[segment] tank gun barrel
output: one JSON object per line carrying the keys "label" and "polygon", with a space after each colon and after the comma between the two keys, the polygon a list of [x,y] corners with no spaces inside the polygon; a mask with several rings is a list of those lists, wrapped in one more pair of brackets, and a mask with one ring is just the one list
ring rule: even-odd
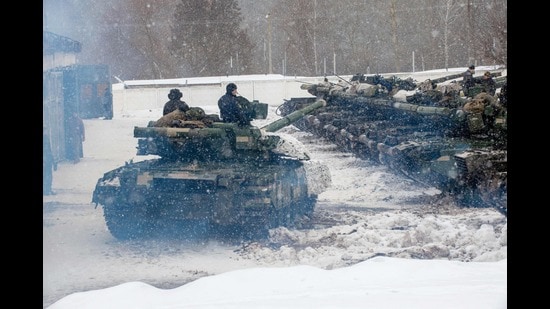
{"label": "tank gun barrel", "polygon": [[184,128],[162,127],[137,127],[137,125],[134,129],[134,137],[139,138],[152,138],[164,136],[164,137],[177,138],[204,138],[221,137],[225,136],[225,130],[222,128],[204,128],[200,129]]}
{"label": "tank gun barrel", "polygon": [[393,102],[391,106],[396,109],[412,112],[423,115],[438,115],[449,116],[453,111],[452,109],[445,107],[423,106],[414,104],[398,102]]}
{"label": "tank gun barrel", "polygon": [[313,112],[314,111],[325,106],[326,106],[326,100],[320,99],[314,103],[303,108],[295,111],[284,117],[265,126],[261,128],[267,132],[274,132],[280,130],[280,129],[293,123],[302,118],[303,116]]}
{"label": "tank gun barrel", "polygon": [[459,78],[460,78],[463,76],[463,72],[455,74],[454,74],[441,77],[433,79],[431,79],[432,83],[440,83],[445,81],[454,79]]}
{"label": "tank gun barrel", "polygon": [[[437,78],[431,79],[431,82],[437,84],[437,83],[441,83],[446,81],[463,77],[464,72],[462,72],[458,73],[444,76]],[[494,72],[490,74],[493,76],[491,77],[497,77],[501,76],[502,72]]]}

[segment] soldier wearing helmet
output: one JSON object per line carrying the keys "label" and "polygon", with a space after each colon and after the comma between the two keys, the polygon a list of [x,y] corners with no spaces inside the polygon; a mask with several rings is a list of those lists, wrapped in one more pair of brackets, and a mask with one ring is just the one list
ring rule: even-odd
{"label": "soldier wearing helmet", "polygon": [[178,109],[184,112],[190,109],[186,102],[180,100],[182,96],[182,94],[179,89],[171,89],[168,95],[169,101],[165,103],[163,110],[163,116],[168,114],[169,113]]}
{"label": "soldier wearing helmet", "polygon": [[486,71],[482,77],[481,82],[482,87],[482,91],[487,93],[491,95],[491,96],[495,96],[496,88],[496,84],[490,72]]}
{"label": "soldier wearing helmet", "polygon": [[247,107],[240,103],[248,100],[236,96],[238,95],[237,88],[236,84],[230,82],[226,87],[226,92],[218,101],[218,106],[220,110],[220,115],[223,122],[231,122],[238,123],[241,125],[249,125],[252,118],[250,116]]}
{"label": "soldier wearing helmet", "polygon": [[463,73],[463,76],[462,85],[465,96],[469,96],[470,88],[474,87],[477,81],[476,80],[474,76],[475,72],[475,67],[474,65],[470,65],[467,70]]}

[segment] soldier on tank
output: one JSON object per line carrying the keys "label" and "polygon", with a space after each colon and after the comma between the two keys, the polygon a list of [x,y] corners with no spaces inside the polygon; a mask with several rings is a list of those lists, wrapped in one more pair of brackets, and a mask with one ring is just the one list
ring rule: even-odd
{"label": "soldier on tank", "polygon": [[238,97],[237,86],[233,83],[229,83],[226,87],[226,92],[218,101],[218,106],[220,110],[220,115],[223,122],[236,123],[243,125],[249,125],[252,119],[248,106],[246,106],[246,100]]}
{"label": "soldier on tank", "polygon": [[169,101],[165,103],[163,110],[163,116],[179,108],[181,110],[185,112],[185,111],[189,110],[189,107],[186,102],[180,100],[183,94],[181,93],[179,89],[171,89],[168,95]]}
{"label": "soldier on tank", "polygon": [[474,65],[470,65],[468,69],[463,73],[463,77],[462,84],[464,92],[464,95],[468,97],[468,96],[471,97],[470,92],[470,88],[474,87],[477,82],[478,82],[476,78],[474,77],[475,71],[475,67]]}
{"label": "soldier on tank", "polygon": [[480,83],[481,83],[482,87],[482,91],[494,96],[496,91],[496,84],[494,79],[489,71],[486,71],[483,76]]}

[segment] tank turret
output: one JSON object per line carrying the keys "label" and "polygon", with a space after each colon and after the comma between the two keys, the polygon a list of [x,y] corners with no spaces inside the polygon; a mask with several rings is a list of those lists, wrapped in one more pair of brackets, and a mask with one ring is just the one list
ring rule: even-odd
{"label": "tank turret", "polygon": [[[206,122],[198,127],[196,120],[179,122],[177,127],[155,127],[154,122],[148,127],[134,127],[134,137],[139,138],[137,155],[158,155],[162,157],[181,161],[200,160],[265,160],[272,150],[278,147],[280,139],[279,135],[272,135],[268,133],[277,131],[295,122],[304,116],[326,105],[325,101],[321,99],[311,104],[261,128],[253,126],[234,123],[214,122]],[[255,110],[251,119],[265,119],[267,112],[267,104],[252,101],[250,107]]]}
{"label": "tank turret", "polygon": [[432,185],[458,198],[466,206],[494,206],[501,210],[506,211],[507,109],[501,105],[498,98],[482,93],[471,99],[459,97],[459,85],[448,83],[443,87],[434,82],[448,81],[461,76],[461,74],[441,78],[418,85],[413,93],[428,93],[432,98],[440,97],[436,100],[418,100],[419,96],[409,95],[401,96],[397,89],[380,91],[380,85],[368,84],[369,78],[357,78],[346,85],[342,83],[336,84],[325,81],[318,84],[302,84],[300,88],[306,90],[317,98],[293,98],[281,105],[278,111],[282,116],[318,98],[326,99],[327,105],[298,121],[295,126],[332,141],[346,151],[352,152],[361,158],[384,164],[415,179]]}
{"label": "tank turret", "polygon": [[[291,226],[296,217],[312,213],[318,195],[330,185],[330,175],[328,167],[305,156],[291,156],[286,149],[289,143],[279,135],[272,133],[295,122],[305,115],[321,108],[327,103],[323,99],[260,128],[256,126],[221,122],[217,116],[195,113],[201,116],[192,119],[150,122],[147,127],[134,127],[134,135],[138,140],[137,155],[157,155],[159,157],[139,162],[128,162],[123,166],[106,173],[98,181],[91,201],[102,206],[107,226],[113,236],[123,239],[154,236],[169,229],[188,237],[211,232],[253,237],[265,235],[269,228],[279,226]],[[251,119],[265,119],[267,114],[267,104],[253,101],[248,103]],[[170,126],[158,126],[162,122]]]}

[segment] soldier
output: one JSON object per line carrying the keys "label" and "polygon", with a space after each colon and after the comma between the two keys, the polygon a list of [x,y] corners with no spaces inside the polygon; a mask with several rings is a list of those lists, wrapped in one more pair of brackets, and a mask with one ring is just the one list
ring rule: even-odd
{"label": "soldier", "polygon": [[53,171],[57,171],[57,163],[54,159],[51,147],[50,139],[47,127],[43,125],[43,195],[55,195],[55,191],[52,191],[52,187]]}
{"label": "soldier", "polygon": [[463,73],[463,78],[462,85],[464,90],[464,94],[465,96],[469,96],[470,88],[474,86],[476,84],[476,80],[474,76],[475,72],[475,67],[474,65],[470,65],[468,69]]}
{"label": "soldier", "polygon": [[102,99],[102,104],[104,111],[104,120],[108,120],[112,119],[113,115],[113,97],[111,91],[107,88]]}
{"label": "soldier", "polygon": [[241,125],[249,125],[252,119],[250,116],[246,106],[242,106],[244,105],[239,102],[246,100],[241,100],[237,97],[238,93],[236,84],[230,82],[226,87],[226,92],[218,101],[218,106],[220,110],[220,115],[223,122],[231,122],[238,123]]}
{"label": "soldier", "polygon": [[486,71],[481,79],[482,91],[494,96],[496,91],[496,84],[490,72]]}
{"label": "soldier", "polygon": [[83,156],[83,146],[82,144],[85,139],[85,129],[84,124],[82,120],[75,111],[68,118],[66,122],[66,132],[67,158],[73,161],[74,164],[78,163]]}
{"label": "soldier", "polygon": [[180,100],[182,96],[182,94],[179,89],[171,89],[168,95],[169,101],[165,103],[163,110],[163,116],[179,108],[181,110],[185,112],[185,111],[189,110],[189,107],[186,102]]}

